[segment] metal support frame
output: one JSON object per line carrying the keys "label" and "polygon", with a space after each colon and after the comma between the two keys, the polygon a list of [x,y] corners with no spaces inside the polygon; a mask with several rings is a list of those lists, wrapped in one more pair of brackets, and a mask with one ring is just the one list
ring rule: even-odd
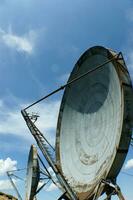
{"label": "metal support frame", "polygon": [[125,200],[125,199],[121,191],[119,186],[116,184],[112,183],[112,181],[108,180],[106,180],[102,179],[99,184],[96,192],[93,198],[93,200],[98,200],[98,199],[101,195],[101,193],[100,188],[103,183],[105,188],[104,190],[104,194],[105,192],[107,196],[104,200],[111,200],[111,198],[113,195],[117,195],[119,199],[120,200]]}
{"label": "metal support frame", "polygon": [[6,172],[10,182],[15,191],[17,195],[19,200],[22,200],[22,198],[15,184],[12,179],[12,173],[11,175],[9,171]]}
{"label": "metal support frame", "polygon": [[41,174],[45,177],[39,179],[44,181],[43,185],[39,188],[38,189],[36,192],[36,196],[49,182],[50,181],[51,181],[55,184],[56,184],[54,180],[53,179],[53,178],[47,168],[39,155],[38,153],[38,158],[44,169],[42,170],[41,168],[40,173]]}
{"label": "metal support frame", "polygon": [[22,114],[31,133],[35,139],[40,149],[46,160],[51,167],[55,173],[58,180],[61,186],[63,191],[67,193],[70,198],[70,199],[75,200],[77,200],[77,197],[63,176],[60,172],[55,163],[51,155],[50,154],[45,138],[38,128],[37,128],[30,118],[28,114],[25,110],[22,110]]}
{"label": "metal support frame", "polygon": [[59,200],[71,200],[66,196],[66,192],[62,194],[58,199]]}
{"label": "metal support frame", "polygon": [[51,180],[52,180],[52,181],[56,186],[55,180],[54,182],[53,178],[47,168],[42,160],[38,154],[38,156],[39,160],[44,168],[45,172],[45,175],[44,172],[42,172],[45,176]]}

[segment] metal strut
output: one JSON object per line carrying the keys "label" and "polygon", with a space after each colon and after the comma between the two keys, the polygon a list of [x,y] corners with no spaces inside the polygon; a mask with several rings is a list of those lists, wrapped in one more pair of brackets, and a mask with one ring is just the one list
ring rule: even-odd
{"label": "metal strut", "polygon": [[11,184],[15,191],[17,195],[19,200],[22,200],[22,198],[16,186],[11,177],[13,175],[11,174],[7,171],[8,172],[6,172]]}
{"label": "metal strut", "polygon": [[105,193],[107,194],[107,198],[104,200],[108,199],[106,200],[111,200],[112,195],[117,195],[119,199],[120,200],[125,200],[125,199],[121,191],[119,186],[116,184],[111,183],[111,182],[106,180],[102,180],[102,184],[103,183],[107,186],[111,188],[112,192],[108,194],[109,193]]}
{"label": "metal strut", "polygon": [[46,140],[45,139],[45,138],[38,128],[37,128],[30,118],[28,114],[25,110],[22,110],[21,112],[31,133],[35,139],[41,151],[48,163],[51,167],[55,173],[58,180],[60,184],[61,185],[64,192],[68,192],[67,193],[69,196],[71,200],[78,200],[77,196],[75,194],[63,176],[59,171],[56,165],[54,160],[53,160],[52,156],[49,151]]}
{"label": "metal strut", "polygon": [[125,200],[125,199],[121,191],[119,186],[117,184],[113,184],[111,181],[102,179],[99,183],[97,190],[93,198],[93,200],[99,200],[97,199],[101,196],[101,192],[100,190],[101,184],[104,184],[106,188],[104,192],[105,192],[107,196],[104,200],[111,200],[111,198],[113,195],[117,195],[119,199],[120,200]]}
{"label": "metal strut", "polygon": [[97,70],[101,68],[107,64],[114,60],[119,60],[119,58],[122,54],[120,51],[118,54],[112,57],[112,58],[105,62],[101,64],[90,70],[89,70],[85,73],[75,78],[69,82],[64,85],[53,91],[47,95],[38,100],[34,102],[30,105],[25,108],[24,110],[26,110],[31,107],[45,99],[62,90],[66,87],[72,84],[80,79],[85,77],[87,75],[91,73],[96,71]]}

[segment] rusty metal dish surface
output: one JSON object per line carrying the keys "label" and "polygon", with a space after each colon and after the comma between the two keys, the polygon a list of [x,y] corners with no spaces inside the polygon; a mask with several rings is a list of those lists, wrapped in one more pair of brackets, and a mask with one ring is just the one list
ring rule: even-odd
{"label": "rusty metal dish surface", "polygon": [[33,200],[36,193],[37,188],[39,180],[40,173],[39,170],[39,164],[38,160],[37,151],[36,147],[33,145],[32,144],[30,150],[29,155],[27,169],[26,187],[26,200]]}
{"label": "rusty metal dish surface", "polygon": [[[65,178],[76,193],[79,199],[91,198],[94,194],[97,185],[102,178],[107,179],[115,180],[123,164],[130,144],[130,136],[132,125],[132,101],[133,101],[131,80],[123,59],[124,58],[110,62],[103,67],[72,84],[72,85],[66,88],[63,97],[60,109],[58,120],[56,136],[56,157],[57,165],[61,171]],[[69,78],[68,82],[101,64],[107,61],[117,53],[103,47],[97,46],[86,51],[80,58],[76,64]]]}

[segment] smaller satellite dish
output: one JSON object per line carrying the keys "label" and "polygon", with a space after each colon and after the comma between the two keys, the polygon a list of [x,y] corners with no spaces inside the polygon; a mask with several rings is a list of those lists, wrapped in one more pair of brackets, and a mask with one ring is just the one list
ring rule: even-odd
{"label": "smaller satellite dish", "polygon": [[37,152],[37,148],[33,145],[32,144],[30,150],[29,155],[27,167],[27,171],[26,186],[26,200],[33,200],[36,193],[37,187],[39,182],[40,174],[39,165]]}

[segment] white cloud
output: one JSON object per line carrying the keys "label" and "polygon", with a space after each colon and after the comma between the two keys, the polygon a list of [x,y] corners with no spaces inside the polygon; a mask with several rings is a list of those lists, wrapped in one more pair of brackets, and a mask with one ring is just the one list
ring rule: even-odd
{"label": "white cloud", "polygon": [[31,44],[28,40],[27,38],[20,37],[15,35],[9,34],[5,34],[4,36],[3,34],[3,38],[2,36],[4,42],[5,42],[6,45],[12,48],[14,48],[18,51],[23,51],[29,53],[33,52],[32,51],[32,47],[33,48]]}
{"label": "white cloud", "polygon": [[51,167],[48,167],[48,170],[51,175],[53,180],[54,180],[55,183],[59,182],[58,181],[56,177],[56,175]]}
{"label": "white cloud", "polygon": [[12,160],[12,159],[8,157],[8,158],[4,160],[2,159],[0,159],[0,175],[3,175],[8,171],[16,170],[17,161],[16,160]]}
{"label": "white cloud", "polygon": [[26,124],[25,126],[24,121],[21,115],[20,110],[17,109],[9,110],[5,105],[1,108],[0,113],[1,120],[0,123],[0,134],[12,134],[14,135],[26,137],[27,133]]}
{"label": "white cloud", "polygon": [[126,162],[128,163],[126,163],[124,168],[126,169],[130,169],[133,168],[133,159],[131,159]]}
{"label": "white cloud", "polygon": [[48,167],[47,171],[48,169],[49,173],[53,174],[54,172],[52,168],[50,167]]}
{"label": "white cloud", "polygon": [[[57,185],[55,185],[52,181],[52,183],[48,185],[47,183],[44,187],[44,189],[45,191],[50,192],[54,190],[57,190],[58,189]],[[44,184],[44,181],[40,181],[38,185],[38,189],[42,187],[41,186],[45,185]]]}
{"label": "white cloud", "polygon": [[[6,190],[13,189],[13,188],[9,180],[0,180],[0,190],[3,191],[1,190]],[[16,184],[16,180],[12,179],[15,184]]]}
{"label": "white cloud", "polygon": [[49,192],[59,189],[58,188],[54,183],[51,183],[47,189],[45,190]]}
{"label": "white cloud", "polygon": [[[1,117],[0,126],[0,134],[6,134],[15,135],[25,138],[23,139],[31,140],[32,136],[31,136],[24,120],[21,114],[20,110],[26,106],[27,105],[19,105],[19,108],[13,109],[7,107],[1,99],[0,104],[0,108],[1,106],[0,113],[0,119]],[[57,122],[59,108],[60,102],[58,101],[49,101],[51,102],[46,102],[33,107],[29,110],[27,111],[33,113],[31,112],[36,112],[38,113],[40,117],[38,119],[36,123],[37,127],[42,131],[48,140],[53,144],[54,140],[55,130]]]}
{"label": "white cloud", "polygon": [[40,180],[42,181],[39,181],[38,185],[38,189],[44,185],[44,181]]}
{"label": "white cloud", "polygon": [[30,54],[33,52],[36,35],[36,32],[32,30],[31,29],[28,33],[21,36],[20,36],[11,32],[13,31],[11,30],[8,32],[6,32],[2,29],[0,29],[0,38],[5,45],[13,49],[14,49],[19,52],[24,52]]}

